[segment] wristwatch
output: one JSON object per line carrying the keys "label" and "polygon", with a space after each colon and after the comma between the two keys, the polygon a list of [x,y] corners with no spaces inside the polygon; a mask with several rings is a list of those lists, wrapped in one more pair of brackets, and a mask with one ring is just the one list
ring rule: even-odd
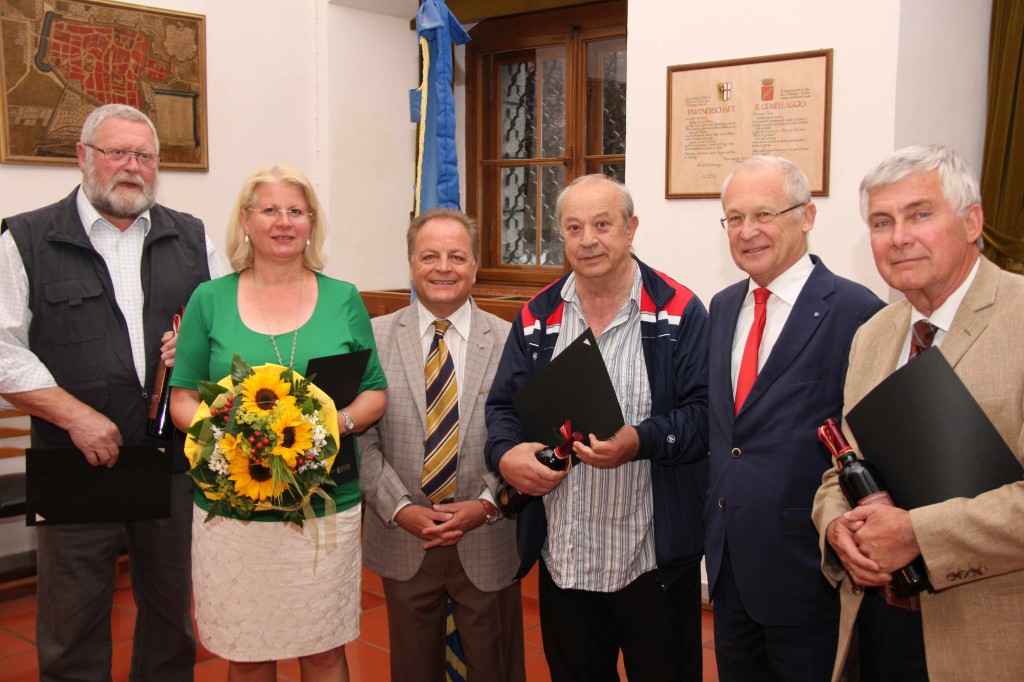
{"label": "wristwatch", "polygon": [[347,411],[343,409],[339,409],[338,411],[344,418],[346,433],[351,433],[354,429],[354,423],[350,415]]}
{"label": "wristwatch", "polygon": [[485,522],[489,525],[494,523],[503,518],[502,515],[496,506],[488,500],[482,498],[478,498],[485,510]]}

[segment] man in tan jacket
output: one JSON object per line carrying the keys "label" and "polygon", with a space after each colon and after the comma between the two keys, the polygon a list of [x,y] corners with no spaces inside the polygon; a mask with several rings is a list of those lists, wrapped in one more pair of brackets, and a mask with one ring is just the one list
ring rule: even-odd
{"label": "man in tan jacket", "polygon": [[[1024,623],[1024,482],[1018,481],[969,499],[957,498],[911,510],[874,505],[851,509],[841,494],[834,469],[825,474],[814,504],[813,519],[821,535],[824,574],[840,589],[842,607],[839,644],[834,679],[839,679],[848,661],[859,658],[861,680],[1019,680],[1024,673],[1024,650],[1018,639]],[[867,175],[861,184],[861,211],[868,224],[873,255],[882,278],[907,298],[887,306],[859,330],[853,342],[844,395],[844,414],[908,359],[913,323],[925,319],[936,327],[934,341],[1019,460],[1024,454],[1024,277],[1003,272],[979,255],[983,218],[978,188],[965,161],[947,147],[927,146],[898,150]],[[888,604],[877,589],[890,581],[893,572],[921,555],[935,592],[921,594],[917,612]],[[859,651],[851,657],[854,640]]]}

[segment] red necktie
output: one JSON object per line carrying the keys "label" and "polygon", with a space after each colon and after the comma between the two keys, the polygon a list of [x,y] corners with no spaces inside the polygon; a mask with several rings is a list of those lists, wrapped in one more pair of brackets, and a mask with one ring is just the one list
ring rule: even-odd
{"label": "red necktie", "polygon": [[759,350],[766,320],[766,303],[771,293],[768,289],[761,287],[753,291],[755,299],[754,317],[745,345],[737,381],[735,400],[735,413],[738,414],[755,381],[758,371]]}
{"label": "red necktie", "polygon": [[938,327],[934,325],[924,318],[914,323],[912,331],[908,361],[914,359],[917,355],[931,347]]}

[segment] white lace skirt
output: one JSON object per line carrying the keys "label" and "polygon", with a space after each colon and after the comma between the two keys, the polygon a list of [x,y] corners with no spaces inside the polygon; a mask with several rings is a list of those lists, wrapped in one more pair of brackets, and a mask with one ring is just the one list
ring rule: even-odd
{"label": "white lace skirt", "polygon": [[219,516],[205,524],[206,511],[194,507],[192,546],[192,571],[195,611],[199,637],[204,646],[218,656],[232,661],[247,662],[287,659],[326,651],[358,638],[361,594],[360,504],[335,515],[335,550],[327,550],[325,519],[318,519],[319,550],[315,552],[310,521],[302,528],[290,523],[248,522]]}

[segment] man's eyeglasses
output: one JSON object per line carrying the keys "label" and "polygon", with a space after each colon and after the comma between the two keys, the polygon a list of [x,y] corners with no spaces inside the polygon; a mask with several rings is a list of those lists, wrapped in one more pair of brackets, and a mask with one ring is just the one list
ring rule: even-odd
{"label": "man's eyeglasses", "polygon": [[749,216],[740,214],[732,215],[721,218],[720,222],[723,228],[727,230],[736,230],[742,228],[748,217],[753,221],[762,225],[771,223],[779,216],[804,206],[809,202],[802,202],[778,212],[760,211]]}
{"label": "man's eyeglasses", "polygon": [[269,219],[275,219],[279,216],[283,216],[288,218],[293,221],[300,221],[313,218],[315,213],[299,208],[281,209],[268,207],[263,209],[249,208],[245,210],[252,212]]}
{"label": "man's eyeglasses", "polygon": [[88,147],[97,151],[104,155],[106,161],[112,165],[119,166],[127,164],[130,158],[134,155],[140,167],[150,170],[155,169],[159,161],[159,156],[153,153],[132,151],[119,148],[108,148],[104,149],[88,143],[83,143]]}

